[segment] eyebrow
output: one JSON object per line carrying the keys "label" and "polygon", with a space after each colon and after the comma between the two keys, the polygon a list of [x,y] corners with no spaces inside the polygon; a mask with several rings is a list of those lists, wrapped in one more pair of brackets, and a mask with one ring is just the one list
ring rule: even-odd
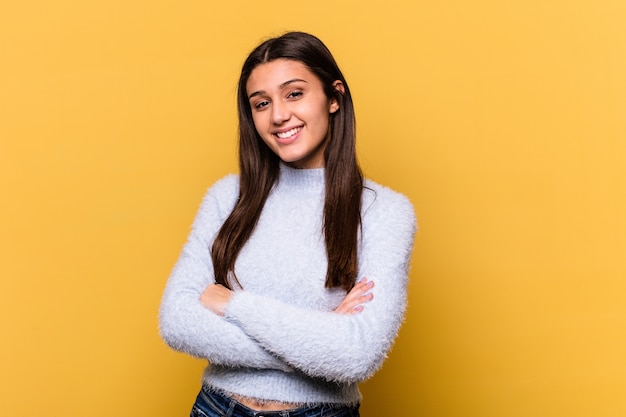
{"label": "eyebrow", "polygon": [[[289,85],[293,83],[300,82],[308,83],[306,82],[308,81],[301,79],[295,78],[284,82],[279,85],[279,89],[282,89]],[[267,93],[263,90],[259,90],[252,93],[248,96],[248,100],[256,96],[265,94]]]}

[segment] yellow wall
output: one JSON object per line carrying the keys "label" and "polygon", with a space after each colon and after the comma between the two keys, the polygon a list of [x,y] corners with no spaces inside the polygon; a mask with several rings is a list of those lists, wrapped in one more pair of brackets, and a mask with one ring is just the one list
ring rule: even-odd
{"label": "yellow wall", "polygon": [[410,195],[422,226],[416,242],[407,321],[384,369],[364,386],[363,416],[493,417],[540,416],[595,417],[626,416],[626,23],[624,0],[329,1],[212,2],[208,1],[4,1],[0,16],[0,416],[122,417],[187,415],[197,388],[203,363],[167,349],[157,335],[157,311],[161,293],[205,188],[235,167],[235,84],[243,57],[263,37],[290,29],[307,30],[320,36],[334,52],[353,88],[358,113],[360,157],[368,176]]}

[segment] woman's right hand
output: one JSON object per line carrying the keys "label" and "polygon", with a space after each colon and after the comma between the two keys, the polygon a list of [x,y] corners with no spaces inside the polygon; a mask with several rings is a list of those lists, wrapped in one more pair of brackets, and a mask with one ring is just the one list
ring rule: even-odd
{"label": "woman's right hand", "polygon": [[355,284],[355,285],[345,297],[339,305],[334,311],[336,313],[349,315],[359,313],[364,310],[363,304],[373,300],[373,295],[370,291],[374,285],[374,281],[368,281],[367,278],[363,278]]}

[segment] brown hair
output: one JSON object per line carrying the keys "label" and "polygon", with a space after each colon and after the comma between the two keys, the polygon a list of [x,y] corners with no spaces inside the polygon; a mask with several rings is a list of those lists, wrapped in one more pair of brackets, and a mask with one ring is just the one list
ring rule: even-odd
{"label": "brown hair", "polygon": [[[301,62],[320,79],[327,97],[336,99],[340,110],[330,114],[330,136],[325,149],[325,194],[323,227],[328,263],[325,286],[329,288],[340,287],[349,291],[355,283],[357,271],[357,249],[361,220],[360,214],[363,177],[356,158],[356,131],[354,107],[348,85],[328,48],[315,36],[301,32],[288,32],[279,37],[267,40],[253,50],[244,63],[238,85],[239,149],[240,186],[239,199],[217,235],[211,250],[216,283],[231,288],[231,279],[239,286],[234,269],[236,258],[255,228],[266,200],[279,174],[279,159],[262,140],[256,131],[246,89],[249,76],[258,65],[278,59],[287,59]],[[336,89],[333,84],[338,79],[343,85],[343,92]]]}

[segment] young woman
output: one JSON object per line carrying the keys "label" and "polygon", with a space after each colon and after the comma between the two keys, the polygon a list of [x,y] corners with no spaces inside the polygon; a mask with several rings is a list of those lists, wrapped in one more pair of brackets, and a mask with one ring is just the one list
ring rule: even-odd
{"label": "young woman", "polygon": [[239,175],[227,176],[209,188],[197,215],[187,242],[166,286],[160,312],[161,337],[173,348],[210,361],[203,377],[203,385],[192,410],[191,416],[257,416],[338,417],[357,416],[361,396],[357,385],[379,369],[400,327],[405,309],[407,276],[415,229],[414,208],[404,196],[363,178],[356,160],[354,110],[349,87],[329,50],[317,37],[299,32],[290,32],[260,44],[248,57],[243,66],[238,89],[239,136]]}

